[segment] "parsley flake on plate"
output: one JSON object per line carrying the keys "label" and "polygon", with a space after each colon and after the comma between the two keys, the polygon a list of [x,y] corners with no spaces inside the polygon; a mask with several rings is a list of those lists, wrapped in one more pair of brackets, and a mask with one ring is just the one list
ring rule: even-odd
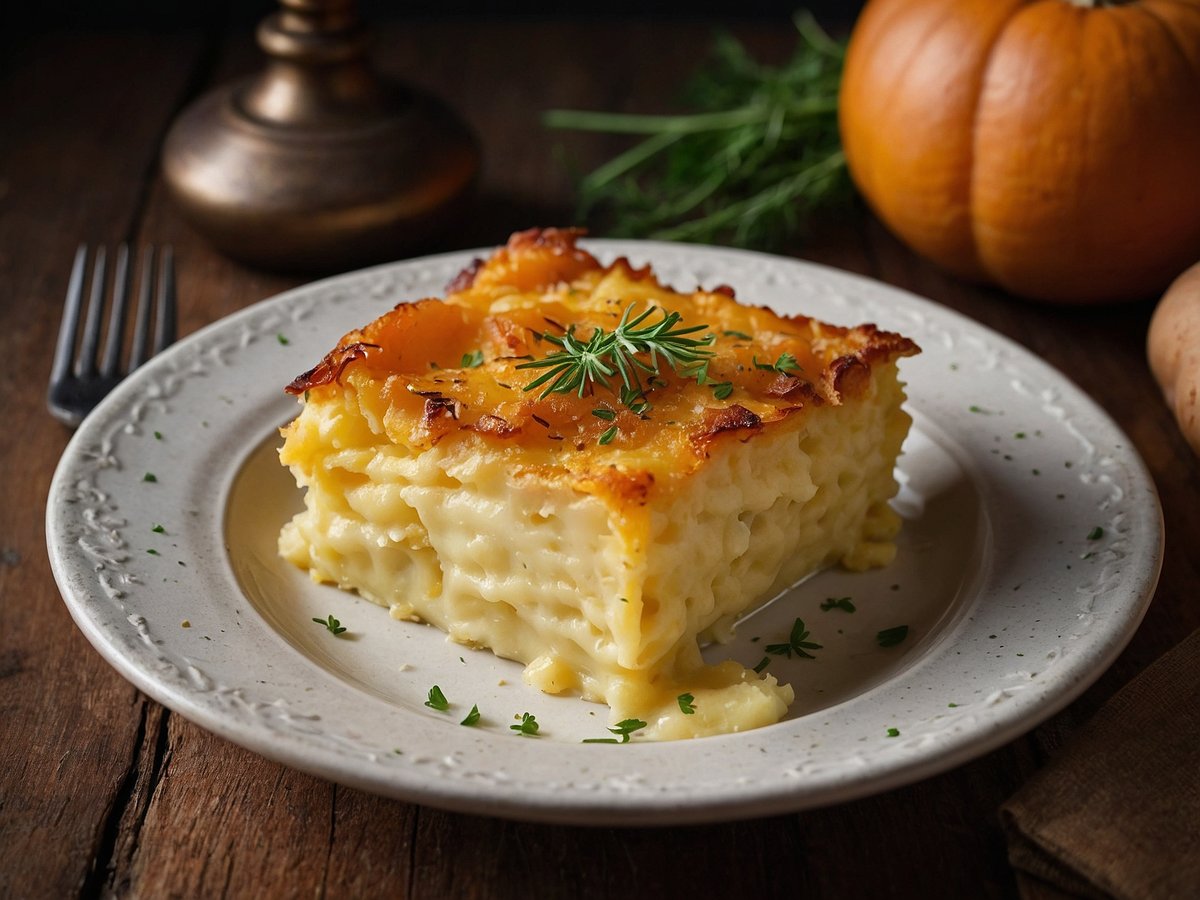
{"label": "parsley flake on plate", "polygon": [[831,597],[821,603],[820,608],[823,611],[830,611],[835,609],[839,609],[851,614],[856,611],[856,607],[850,597],[835,598]]}
{"label": "parsley flake on plate", "polygon": [[794,654],[799,658],[816,659],[813,655],[806,651],[810,650],[823,649],[822,645],[809,641],[810,634],[801,618],[795,618],[787,643],[769,644],[765,649],[768,654],[777,655],[782,655],[790,659]]}
{"label": "parsley flake on plate", "polygon": [[631,734],[646,727],[648,723],[642,720],[631,718],[619,722],[616,726],[608,728],[609,732],[620,737],[583,739],[582,743],[599,743],[620,744],[629,743]]}
{"label": "parsley flake on plate", "polygon": [[526,736],[537,736],[539,732],[540,727],[534,715],[528,712],[524,712],[520,717],[519,724],[509,725],[509,729]]}
{"label": "parsley flake on plate", "polygon": [[325,626],[328,631],[336,636],[343,633],[348,630],[343,626],[337,618],[330,614],[327,619],[323,619],[316,617],[311,618],[313,622]]}
{"label": "parsley flake on plate", "polygon": [[905,625],[901,625],[879,631],[876,636],[876,640],[879,646],[885,648],[895,646],[904,641],[908,635],[909,630],[909,626]]}

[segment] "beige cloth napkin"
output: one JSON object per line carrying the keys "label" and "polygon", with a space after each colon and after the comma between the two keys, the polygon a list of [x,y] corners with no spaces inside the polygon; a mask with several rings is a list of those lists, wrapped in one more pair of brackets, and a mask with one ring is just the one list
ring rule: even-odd
{"label": "beige cloth napkin", "polygon": [[1200,898],[1200,629],[1142,673],[1110,700],[1078,734],[1000,810],[1008,840],[1010,862],[1019,870],[1022,893],[1027,899],[1072,896],[1092,898]]}

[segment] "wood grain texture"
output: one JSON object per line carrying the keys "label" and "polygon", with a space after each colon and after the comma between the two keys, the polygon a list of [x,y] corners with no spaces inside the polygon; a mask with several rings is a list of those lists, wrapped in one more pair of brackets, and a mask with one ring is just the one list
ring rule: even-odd
{"label": "wood grain texture", "polygon": [[[156,177],[155,158],[163,131],[184,95],[255,68],[259,57],[247,33],[230,34],[211,47],[199,36],[118,34],[54,37],[20,48],[0,86],[0,358],[13,361],[0,383],[7,418],[0,439],[5,475],[0,529],[0,897],[610,897],[614,896],[1013,897],[1018,885],[1008,866],[995,810],[1100,704],[1200,622],[1200,608],[1190,600],[1200,574],[1194,548],[1200,544],[1200,463],[1187,449],[1149,376],[1142,347],[1149,306],[1076,311],[1035,306],[942,275],[904,249],[860,209],[820,223],[812,239],[789,248],[797,255],[882,279],[950,306],[1015,339],[1068,373],[1122,425],[1147,462],[1162,493],[1170,541],[1158,597],[1126,653],[1080,700],[1026,737],[953,771],[880,796],[802,814],[699,827],[628,829],[546,826],[455,814],[378,798],[279,766],[201,730],[143,697],[105,665],[69,620],[52,581],[43,546],[43,506],[54,463],[69,436],[42,411],[44,385],[69,263],[76,241],[120,239],[175,244],[184,334],[297,283],[290,276],[252,271],[216,254],[175,215]],[[710,27],[696,23],[411,23],[379,29],[378,54],[385,71],[436,92],[460,110],[483,139],[486,157],[480,200],[472,216],[442,242],[446,250],[494,244],[518,228],[571,221],[571,181],[560,154],[587,168],[615,149],[608,138],[544,134],[536,114],[553,106],[663,111],[709,41]],[[790,28],[746,30],[756,50],[776,58],[792,46]]]}
{"label": "wood grain texture", "polygon": [[[4,460],[3,501],[0,505],[0,796],[0,896],[70,896],[87,888],[111,838],[108,825],[135,777],[147,715],[147,702],[92,651],[65,611],[51,580],[43,539],[45,500],[54,465],[70,435],[44,411],[45,385],[71,258],[80,240],[111,242],[127,236],[138,218],[162,131],[196,64],[200,43],[197,39],[125,34],[43,39],[16,52],[0,88],[0,314],[0,357],[6,362],[0,393],[6,421],[0,431],[0,459]],[[146,79],[147,66],[158,74]]]}

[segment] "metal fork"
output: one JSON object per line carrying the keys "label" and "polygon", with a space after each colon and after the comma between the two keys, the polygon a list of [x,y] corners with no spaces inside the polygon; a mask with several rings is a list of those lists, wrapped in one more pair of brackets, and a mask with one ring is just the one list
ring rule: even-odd
{"label": "metal fork", "polygon": [[[105,247],[97,248],[91,271],[89,297],[81,332],[80,321],[83,310],[88,253],[87,244],[78,248],[71,273],[46,401],[52,414],[67,425],[75,426],[128,374],[171,344],[176,337],[176,292],[172,247],[148,248],[143,252],[135,323],[127,364],[123,368],[121,360],[131,283],[128,245],[121,244],[116,252],[107,329],[102,356],[98,356],[104,321],[108,261]],[[151,347],[151,325],[153,321],[153,343]]]}

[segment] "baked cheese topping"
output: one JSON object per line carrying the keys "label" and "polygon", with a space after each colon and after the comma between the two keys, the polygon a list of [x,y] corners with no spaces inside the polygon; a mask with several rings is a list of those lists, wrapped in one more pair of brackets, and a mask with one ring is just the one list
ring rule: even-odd
{"label": "baked cheese topping", "polygon": [[[301,413],[285,430],[281,458],[306,490],[305,508],[280,535],[280,552],[319,580],[355,590],[400,618],[430,621],[454,640],[526,663],[525,681],[549,693],[572,692],[610,705],[612,723],[636,717],[649,723],[638,735],[666,739],[745,730],[779,721],[793,697],[791,688],[730,661],[707,667],[699,655],[702,640],[728,638],[735,618],[808,574],[834,563],[860,569],[890,562],[899,521],[886,504],[897,490],[892,471],[909,424],[895,362],[918,351],[911,341],[868,325],[847,329],[738,304],[729,288],[679,294],[622,259],[605,267],[575,244],[575,231],[521,232],[487,261],[471,266],[448,287],[447,297],[403,304],[353,333],[287,389],[304,399]],[[695,357],[673,363],[633,342],[624,371],[607,355],[591,379],[555,392],[555,354],[605,336],[628,335],[640,316],[640,327],[687,334]],[[683,714],[677,697],[691,693],[693,714]]]}

